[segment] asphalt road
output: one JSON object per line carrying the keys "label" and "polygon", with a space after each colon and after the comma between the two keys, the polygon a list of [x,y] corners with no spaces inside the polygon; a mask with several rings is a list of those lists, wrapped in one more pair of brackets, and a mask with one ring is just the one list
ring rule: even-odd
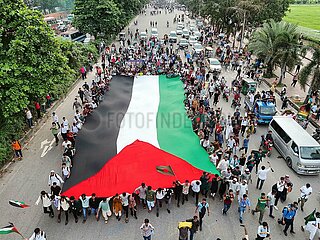
{"label": "asphalt road", "polygon": [[[98,224],[92,215],[84,225],[80,221],[76,224],[71,216],[67,226],[64,225],[64,216],[62,216],[62,223],[58,224],[56,218],[52,219],[42,213],[42,207],[33,205],[41,190],[48,190],[47,182],[49,173],[52,168],[60,173],[61,148],[54,146],[47,153],[43,150],[48,147],[53,137],[49,129],[52,121],[48,120],[27,144],[23,151],[25,160],[14,163],[10,166],[7,173],[0,180],[0,210],[1,216],[0,225],[5,226],[9,221],[14,223],[21,233],[27,237],[32,233],[35,227],[39,227],[47,233],[49,239],[142,239],[141,233],[139,229],[144,218],[149,218],[156,230],[153,239],[164,239],[169,240],[178,239],[177,222],[193,217],[195,208],[192,200],[178,209],[175,205],[170,215],[163,208],[158,219],[154,211],[149,214],[144,209],[138,208],[138,220],[131,218],[128,224],[124,223],[124,218],[119,223],[113,216],[107,225],[101,220]],[[303,217],[319,206],[318,194],[319,190],[319,176],[299,176],[287,167],[283,159],[277,158],[279,154],[274,150],[269,160],[276,171],[270,174],[262,189],[267,193],[271,190],[271,186],[282,176],[289,174],[294,186],[293,191],[289,194],[287,202],[295,201],[299,195],[299,188],[306,183],[309,182],[313,188],[314,192],[305,206],[305,212],[299,211],[294,223],[296,234],[285,237],[280,226],[265,213],[265,220],[269,223],[273,239],[281,240],[290,238],[299,239],[308,239],[306,234],[301,232],[300,227],[303,223]],[[222,201],[209,199],[211,214],[205,217],[203,231],[196,234],[195,239],[213,240],[219,237],[223,240],[241,239],[243,229],[239,225],[237,207],[237,203],[233,204],[226,217],[221,215]],[[151,30],[150,21],[157,21],[160,37],[177,27],[171,23],[175,13],[150,16],[149,11],[146,16],[138,16],[138,26],[131,25],[132,30],[138,28],[142,30],[146,29]],[[56,111],[61,120],[64,115],[71,121],[73,115],[72,104],[78,88],[84,83],[80,81]],[[250,239],[255,238],[258,225],[258,217],[245,212],[244,221],[248,228]],[[254,149],[258,147],[261,135],[267,131],[267,126],[259,126],[256,134],[250,137],[250,148]],[[249,186],[249,197],[253,205],[257,203],[256,199],[260,193],[255,187],[256,177],[253,173],[254,184]],[[26,209],[13,208],[7,203],[11,199],[24,201],[32,206]],[[230,104],[221,99],[218,106],[222,107],[224,115],[233,114]],[[230,83],[235,76],[235,72],[221,72]],[[12,234],[4,237],[8,239],[21,239],[18,235]],[[166,20],[170,20],[170,28],[166,27]],[[280,217],[281,211],[274,213],[276,217]],[[92,76],[90,73],[87,82],[91,82]],[[261,89],[268,88],[262,84]],[[279,203],[280,210],[283,205]]]}

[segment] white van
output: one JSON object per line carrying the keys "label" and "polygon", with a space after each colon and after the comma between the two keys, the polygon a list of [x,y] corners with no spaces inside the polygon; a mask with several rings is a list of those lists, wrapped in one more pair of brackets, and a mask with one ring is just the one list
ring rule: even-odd
{"label": "white van", "polygon": [[308,175],[317,175],[320,171],[320,146],[318,142],[309,134],[292,118],[288,116],[274,116],[269,126],[269,130],[271,130],[274,142],[274,145],[285,160],[288,166],[294,170],[299,174]]}

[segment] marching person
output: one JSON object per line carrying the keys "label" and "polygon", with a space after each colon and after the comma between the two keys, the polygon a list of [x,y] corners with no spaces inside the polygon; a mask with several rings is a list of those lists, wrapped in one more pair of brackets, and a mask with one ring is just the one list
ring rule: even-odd
{"label": "marching person", "polygon": [[243,213],[246,211],[247,207],[250,212],[250,208],[251,204],[249,199],[247,195],[248,194],[243,194],[241,198],[240,197],[239,206],[239,220],[242,225],[243,221]]}
{"label": "marching person", "polygon": [[57,206],[58,214],[58,223],[62,222],[61,221],[61,213],[64,212],[66,217],[65,224],[66,226],[68,223],[68,214],[70,206],[69,203],[69,199],[67,197],[63,196],[57,198],[59,199],[58,202],[58,208]]}
{"label": "marching person", "polygon": [[298,203],[300,203],[301,212],[302,211],[304,211],[304,207],[305,201],[306,203],[309,197],[312,193],[312,188],[310,184],[308,182],[306,185],[301,187],[300,190],[300,198],[298,199]]}
{"label": "marching person", "polygon": [[[264,183],[267,178],[267,173],[271,171],[271,166],[270,162],[268,162],[269,166],[266,170],[266,167],[265,166],[261,166],[261,170],[260,168],[257,173],[258,177],[257,183],[256,186],[257,189],[261,190]],[[260,187],[259,185],[260,182]]]}
{"label": "marching person", "polygon": [[69,201],[70,208],[69,208],[70,213],[72,213],[75,219],[75,223],[79,222],[78,221],[78,215],[80,215],[80,208],[81,210],[80,202],[76,200],[74,196],[71,196],[70,199],[70,203]]}
{"label": "marching person", "polygon": [[51,171],[48,179],[48,183],[49,187],[53,186],[54,181],[57,185],[58,186],[60,186],[61,188],[61,186],[64,182],[60,175],[54,172],[56,171],[52,170]]}
{"label": "marching person", "polygon": [[282,212],[282,218],[281,223],[286,226],[285,227],[283,231],[285,236],[287,236],[287,231],[290,226],[290,233],[295,233],[293,229],[293,224],[297,211],[297,209],[298,203],[294,202],[293,204],[289,204],[286,208],[285,206]]}
{"label": "marching person", "polygon": [[305,230],[309,232],[310,233],[309,238],[309,240],[313,240],[316,234],[318,233],[318,237],[320,240],[320,212],[316,212],[312,219],[307,219],[308,217],[305,218],[306,222],[306,224],[305,226],[301,226],[301,230],[304,232]]}
{"label": "marching person", "polygon": [[89,201],[91,197],[92,196],[86,196],[86,194],[82,194],[79,199],[81,203],[82,207],[83,217],[83,223],[85,223],[87,219],[87,213],[89,206]]}
{"label": "marching person", "polygon": [[258,230],[256,240],[262,240],[268,237],[270,239],[271,239],[270,230],[269,226],[268,226],[267,222],[263,222],[258,228]]}
{"label": "marching person", "polygon": [[132,216],[136,217],[134,218],[137,219],[137,206],[136,201],[135,199],[136,195],[137,194],[133,193],[129,196],[129,208],[131,213],[131,217]]}
{"label": "marching person", "polygon": [[[54,213],[53,211],[51,198],[51,194],[48,193],[44,191],[41,191],[41,193],[37,200],[35,204],[38,205],[39,205],[40,202],[42,202],[42,206],[43,206],[44,213],[49,213],[49,215],[52,219],[54,217]],[[48,210],[49,208],[49,212]]]}
{"label": "marching person", "polygon": [[125,222],[128,223],[129,221],[128,215],[129,213],[129,197],[130,197],[129,193],[124,192],[124,194],[123,192],[120,196],[122,204],[123,209],[125,214]]}
{"label": "marching person", "polygon": [[206,213],[207,212],[209,217],[209,205],[204,197],[202,200],[202,202],[199,202],[196,208],[195,213],[199,212],[199,219],[200,219],[199,221],[200,231],[202,231],[202,226],[203,220],[202,220]]}
{"label": "marching person", "polygon": [[121,220],[122,210],[122,202],[120,197],[118,193],[116,193],[115,197],[113,199],[112,206],[113,212],[115,215],[117,220],[119,221]]}
{"label": "marching person", "polygon": [[154,231],[154,227],[150,224],[149,219],[145,219],[144,222],[140,228],[142,231],[143,239],[146,240],[151,240],[151,236],[153,235]]}
{"label": "marching person", "polygon": [[196,206],[198,203],[199,195],[201,187],[201,183],[199,180],[195,180],[191,182],[191,186],[193,198],[195,195]]}
{"label": "marching person", "polygon": [[266,206],[267,208],[267,203],[269,200],[267,198],[265,193],[261,193],[260,198],[259,196],[258,201],[255,209],[251,211],[252,215],[253,215],[257,212],[259,212],[260,213],[259,218],[259,224],[263,223],[262,222],[265,211]]}
{"label": "marching person", "polygon": [[193,239],[194,234],[198,231],[200,224],[198,217],[198,216],[195,215],[192,219],[189,219],[185,221],[193,223],[192,224],[192,226],[190,230],[190,240],[194,240]]}
{"label": "marching person", "polygon": [[108,218],[112,215],[112,211],[111,213],[109,202],[111,198],[103,198],[101,202],[99,204],[98,209],[96,214],[96,218],[98,221],[99,217],[99,213],[101,209],[101,211],[102,215],[105,221],[105,224],[109,223],[108,222]]}
{"label": "marching person", "polygon": [[45,232],[40,230],[40,228],[36,228],[34,231],[34,232],[30,238],[26,238],[25,240],[46,240],[46,234]]}

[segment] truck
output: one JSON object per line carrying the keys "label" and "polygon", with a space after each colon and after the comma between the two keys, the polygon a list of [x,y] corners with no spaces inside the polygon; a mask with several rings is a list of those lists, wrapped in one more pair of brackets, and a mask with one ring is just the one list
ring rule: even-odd
{"label": "truck", "polygon": [[272,120],[276,113],[276,108],[274,99],[257,99],[252,103],[249,96],[246,96],[244,101],[246,110],[254,114],[257,120],[258,125],[259,124],[269,124],[271,120]]}

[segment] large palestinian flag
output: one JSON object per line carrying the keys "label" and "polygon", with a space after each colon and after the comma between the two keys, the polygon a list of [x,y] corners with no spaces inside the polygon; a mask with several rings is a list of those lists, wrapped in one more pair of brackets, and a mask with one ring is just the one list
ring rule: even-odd
{"label": "large palestinian flag", "polygon": [[131,192],[143,182],[155,188],[172,186],[174,180],[181,181],[199,179],[203,171],[217,173],[216,167],[210,162],[206,151],[199,145],[199,140],[193,131],[191,120],[187,117],[183,102],[184,98],[183,85],[179,78],[166,78],[166,76],[140,76],[136,78],[117,76],[112,79],[111,88],[104,100],[87,120],[77,139],[76,147],[77,151],[70,179],[66,181],[64,188],[66,196],[79,196],[83,193],[90,194],[94,192],[99,196],[111,196],[116,193]]}

